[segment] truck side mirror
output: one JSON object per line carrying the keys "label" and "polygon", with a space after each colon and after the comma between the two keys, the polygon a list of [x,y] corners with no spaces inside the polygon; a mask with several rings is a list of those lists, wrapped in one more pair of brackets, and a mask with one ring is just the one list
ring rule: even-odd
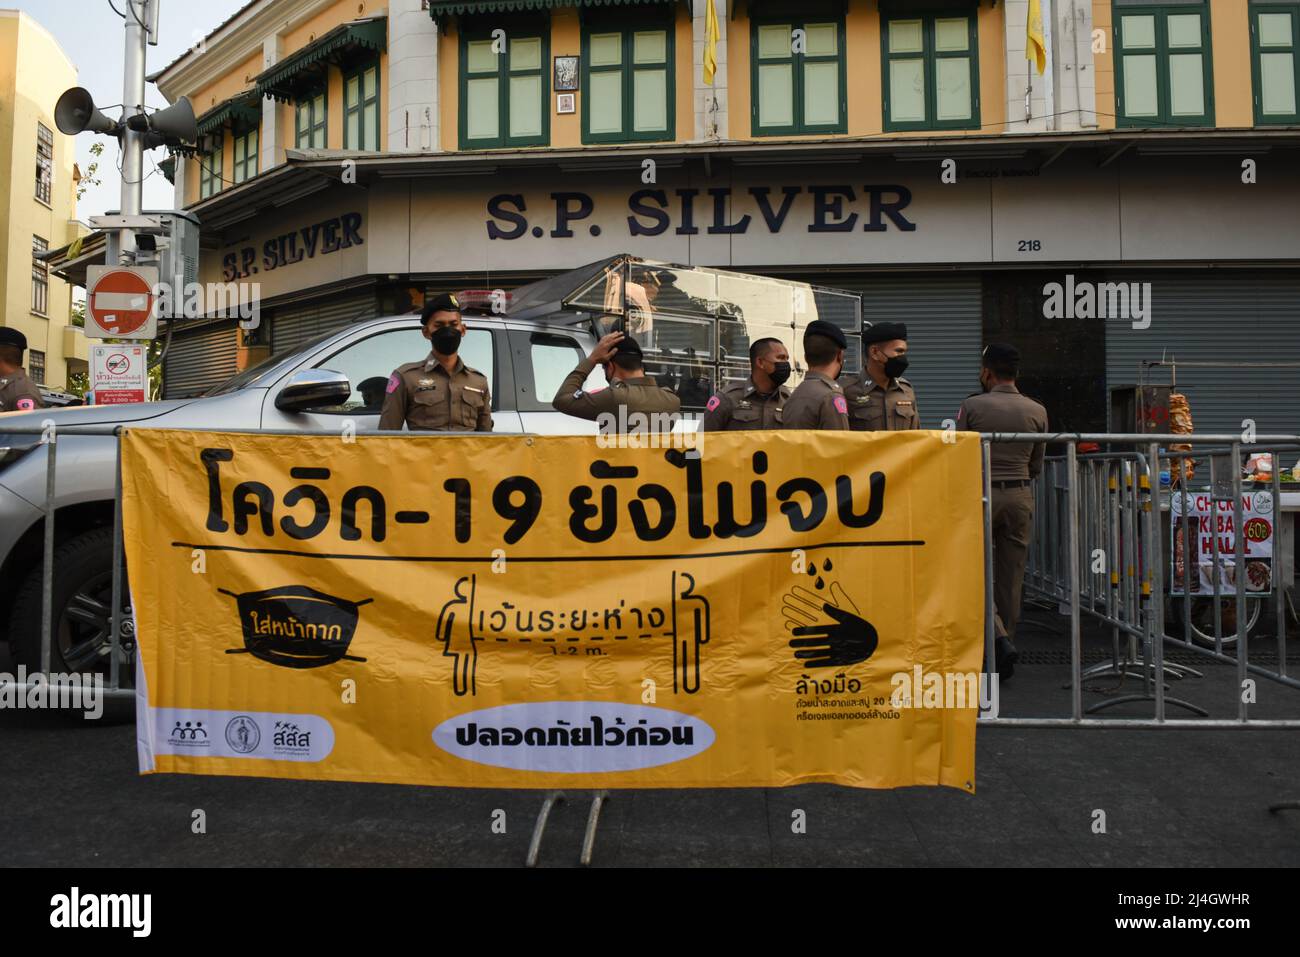
{"label": "truck side mirror", "polygon": [[276,408],[288,412],[302,412],[317,408],[343,405],[351,397],[352,387],[346,375],[327,369],[305,369],[295,373],[277,395],[275,401]]}

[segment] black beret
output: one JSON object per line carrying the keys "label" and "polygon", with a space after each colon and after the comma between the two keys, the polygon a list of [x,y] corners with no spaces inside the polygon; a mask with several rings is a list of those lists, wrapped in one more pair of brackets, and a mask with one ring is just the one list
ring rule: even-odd
{"label": "black beret", "polygon": [[27,346],[27,341],[25,335],[19,330],[7,327],[0,327],[0,346],[14,346],[21,350],[26,350]]}
{"label": "black beret", "polygon": [[810,335],[821,335],[831,340],[840,348],[847,348],[847,341],[842,330],[830,322],[823,320],[814,320],[809,323],[804,332],[805,338]]}
{"label": "black beret", "polygon": [[990,343],[983,352],[983,359],[985,363],[1004,365],[1015,365],[1019,364],[1020,354],[1014,346],[1004,343]]}
{"label": "black beret", "polygon": [[625,336],[614,345],[614,353],[617,355],[627,355],[639,358],[643,356],[642,348],[631,336],[623,335]]}
{"label": "black beret", "polygon": [[422,322],[426,323],[433,314],[440,311],[461,312],[461,306],[456,296],[451,293],[445,293],[437,296],[426,303],[421,312]]}
{"label": "black beret", "polygon": [[898,340],[907,340],[907,333],[906,324],[894,322],[881,322],[872,325],[863,332],[863,344],[869,344]]}

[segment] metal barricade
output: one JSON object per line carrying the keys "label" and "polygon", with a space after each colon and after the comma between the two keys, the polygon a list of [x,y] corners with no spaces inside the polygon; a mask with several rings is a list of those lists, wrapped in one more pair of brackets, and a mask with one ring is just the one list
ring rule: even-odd
{"label": "metal barricade", "polygon": [[[1052,442],[1066,444],[1065,454],[1045,458],[1042,474],[1034,481],[1034,528],[1025,575],[1025,590],[1068,614],[1071,707],[1069,717],[982,717],[980,726],[1053,727],[1300,728],[1300,719],[1252,719],[1248,694],[1238,693],[1236,719],[1211,719],[1204,708],[1168,693],[1172,681],[1202,677],[1201,671],[1165,660],[1166,644],[1219,663],[1234,663],[1239,693],[1256,677],[1300,690],[1300,682],[1288,674],[1286,640],[1287,586],[1290,575],[1290,526],[1283,522],[1279,454],[1300,455],[1300,436],[1257,436],[1247,444],[1240,435],[984,434],[986,540],[992,537],[991,492],[987,464],[992,443]],[[1252,482],[1253,492],[1269,496],[1272,548],[1270,564],[1247,559],[1242,457],[1245,450],[1272,455],[1273,475],[1266,488]],[[1249,659],[1249,634],[1264,606],[1263,594],[1252,596],[1251,584],[1267,572],[1276,623],[1276,666],[1272,668]],[[1085,615],[1111,628],[1111,661],[1083,669],[1082,620]],[[1139,679],[1140,689],[1083,707],[1084,679],[1108,674],[1118,677],[1117,691],[1129,679]],[[1170,607],[1181,607],[1182,636],[1167,629],[1165,571],[1172,567],[1181,590]],[[1193,553],[1194,525],[1198,543],[1208,523],[1210,572],[1205,591],[1197,595],[1202,557]],[[1090,717],[1113,706],[1150,700],[1151,717]],[[986,588],[986,667],[991,673],[994,659],[992,588]],[[1212,630],[1207,633],[1197,624],[1195,606],[1209,599]],[[1224,600],[1233,600],[1232,635],[1224,634]],[[1234,549],[1229,563],[1219,550],[1228,530]],[[1196,714],[1197,718],[1168,718],[1169,706]],[[1206,490],[1190,488],[1193,474],[1209,479]],[[1209,506],[1203,523],[1192,503],[1195,498]],[[1080,443],[1098,443],[1104,450],[1079,454]],[[986,570],[991,571],[991,542],[986,548]],[[1174,543],[1181,543],[1181,556],[1174,554]],[[1230,500],[1231,512],[1220,507]]]}
{"label": "metal barricade", "polygon": [[[1166,694],[1168,681],[1200,676],[1196,669],[1164,660],[1166,644],[1217,662],[1235,664],[1239,687],[1254,676],[1300,690],[1300,681],[1287,673],[1286,616],[1289,606],[1282,571],[1289,568],[1289,556],[1280,553],[1282,523],[1276,520],[1271,580],[1276,626],[1276,669],[1249,660],[1250,613],[1264,605],[1248,593],[1244,549],[1241,456],[1244,448],[1257,453],[1300,454],[1300,436],[1259,436],[1248,445],[1237,435],[992,434],[982,435],[985,538],[985,672],[995,673],[993,555],[989,454],[992,443],[1034,443],[1046,440],[1066,445],[1066,455],[1049,457],[1033,486],[1035,519],[1024,583],[1026,593],[1054,603],[1068,615],[1070,715],[1066,716],[980,717],[981,727],[1211,728],[1300,728],[1300,719],[1252,719],[1245,696],[1240,694],[1236,719],[1210,719],[1203,708]],[[1212,633],[1206,634],[1195,625],[1190,581],[1192,565],[1190,490],[1184,480],[1162,493],[1161,468],[1181,474],[1189,461],[1200,471],[1206,462],[1230,462],[1229,475],[1208,493],[1212,568],[1220,568],[1218,520],[1222,500],[1232,499],[1234,588],[1226,592],[1217,572],[1210,577]],[[41,672],[50,675],[55,627],[53,602],[59,438],[72,435],[119,436],[119,425],[60,426],[5,428],[5,435],[40,435],[46,458],[42,563]],[[125,588],[123,561],[121,456],[118,442],[114,464],[112,598],[107,698],[132,698],[136,692],[123,681],[132,637],[123,615]],[[1167,633],[1165,620],[1164,570],[1171,557],[1162,519],[1165,510],[1183,529],[1182,636]],[[1111,661],[1083,669],[1082,622],[1084,615],[1111,627]],[[1084,679],[1107,674],[1141,681],[1141,689],[1084,707]],[[1112,706],[1150,700],[1151,717],[1092,717]],[[1275,467],[1269,488],[1275,520],[1283,509],[1280,469]],[[1235,599],[1233,636],[1223,633],[1223,599]],[[1197,714],[1197,718],[1168,718],[1169,705]],[[1107,450],[1080,454],[1079,443],[1101,443]],[[1220,469],[1207,467],[1213,481]]]}
{"label": "metal barricade", "polygon": [[[115,425],[65,425],[56,427],[50,419],[40,425],[23,427],[4,425],[0,429],[6,436],[38,436],[45,456],[45,494],[42,503],[42,560],[40,674],[47,679],[51,678],[53,636],[58,623],[54,619],[53,599],[54,587],[54,559],[57,537],[57,492],[59,439],[68,435],[117,437],[120,428]],[[120,444],[115,441],[113,512],[113,551],[109,640],[110,645],[108,682],[102,693],[107,699],[132,699],[135,693],[133,688],[124,686],[124,667],[129,649],[123,641],[123,633],[131,627],[123,618],[124,579],[121,504],[121,477]],[[31,685],[30,681],[16,683],[16,690],[25,694]]]}

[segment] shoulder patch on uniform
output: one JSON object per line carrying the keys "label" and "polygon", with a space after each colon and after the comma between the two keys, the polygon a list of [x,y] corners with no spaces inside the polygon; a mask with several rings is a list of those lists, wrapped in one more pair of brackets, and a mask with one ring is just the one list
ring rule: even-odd
{"label": "shoulder patch on uniform", "polygon": [[397,372],[393,372],[390,376],[386,386],[386,393],[391,394],[396,391],[400,383],[400,377]]}
{"label": "shoulder patch on uniform", "polygon": [[710,398],[706,404],[706,411],[714,411],[720,404],[720,400],[719,396],[715,394]]}
{"label": "shoulder patch on uniform", "polygon": [[837,412],[841,414],[847,414],[847,403],[845,397],[842,395],[836,395],[833,400],[833,404]]}
{"label": "shoulder patch on uniform", "polygon": [[35,401],[29,397],[21,397],[16,402],[16,410],[26,411],[35,409]]}

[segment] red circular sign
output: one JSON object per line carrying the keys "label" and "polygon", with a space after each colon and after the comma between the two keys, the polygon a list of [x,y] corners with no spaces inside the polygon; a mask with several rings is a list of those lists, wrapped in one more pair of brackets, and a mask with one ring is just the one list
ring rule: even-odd
{"label": "red circular sign", "polygon": [[1265,541],[1270,537],[1272,529],[1270,524],[1266,519],[1260,518],[1251,518],[1244,525],[1246,538],[1250,541],[1255,542],[1260,542]]}
{"label": "red circular sign", "polygon": [[152,312],[154,298],[149,284],[142,276],[127,270],[115,270],[102,275],[88,295],[88,310],[96,323],[114,336],[128,337],[146,325]]}

